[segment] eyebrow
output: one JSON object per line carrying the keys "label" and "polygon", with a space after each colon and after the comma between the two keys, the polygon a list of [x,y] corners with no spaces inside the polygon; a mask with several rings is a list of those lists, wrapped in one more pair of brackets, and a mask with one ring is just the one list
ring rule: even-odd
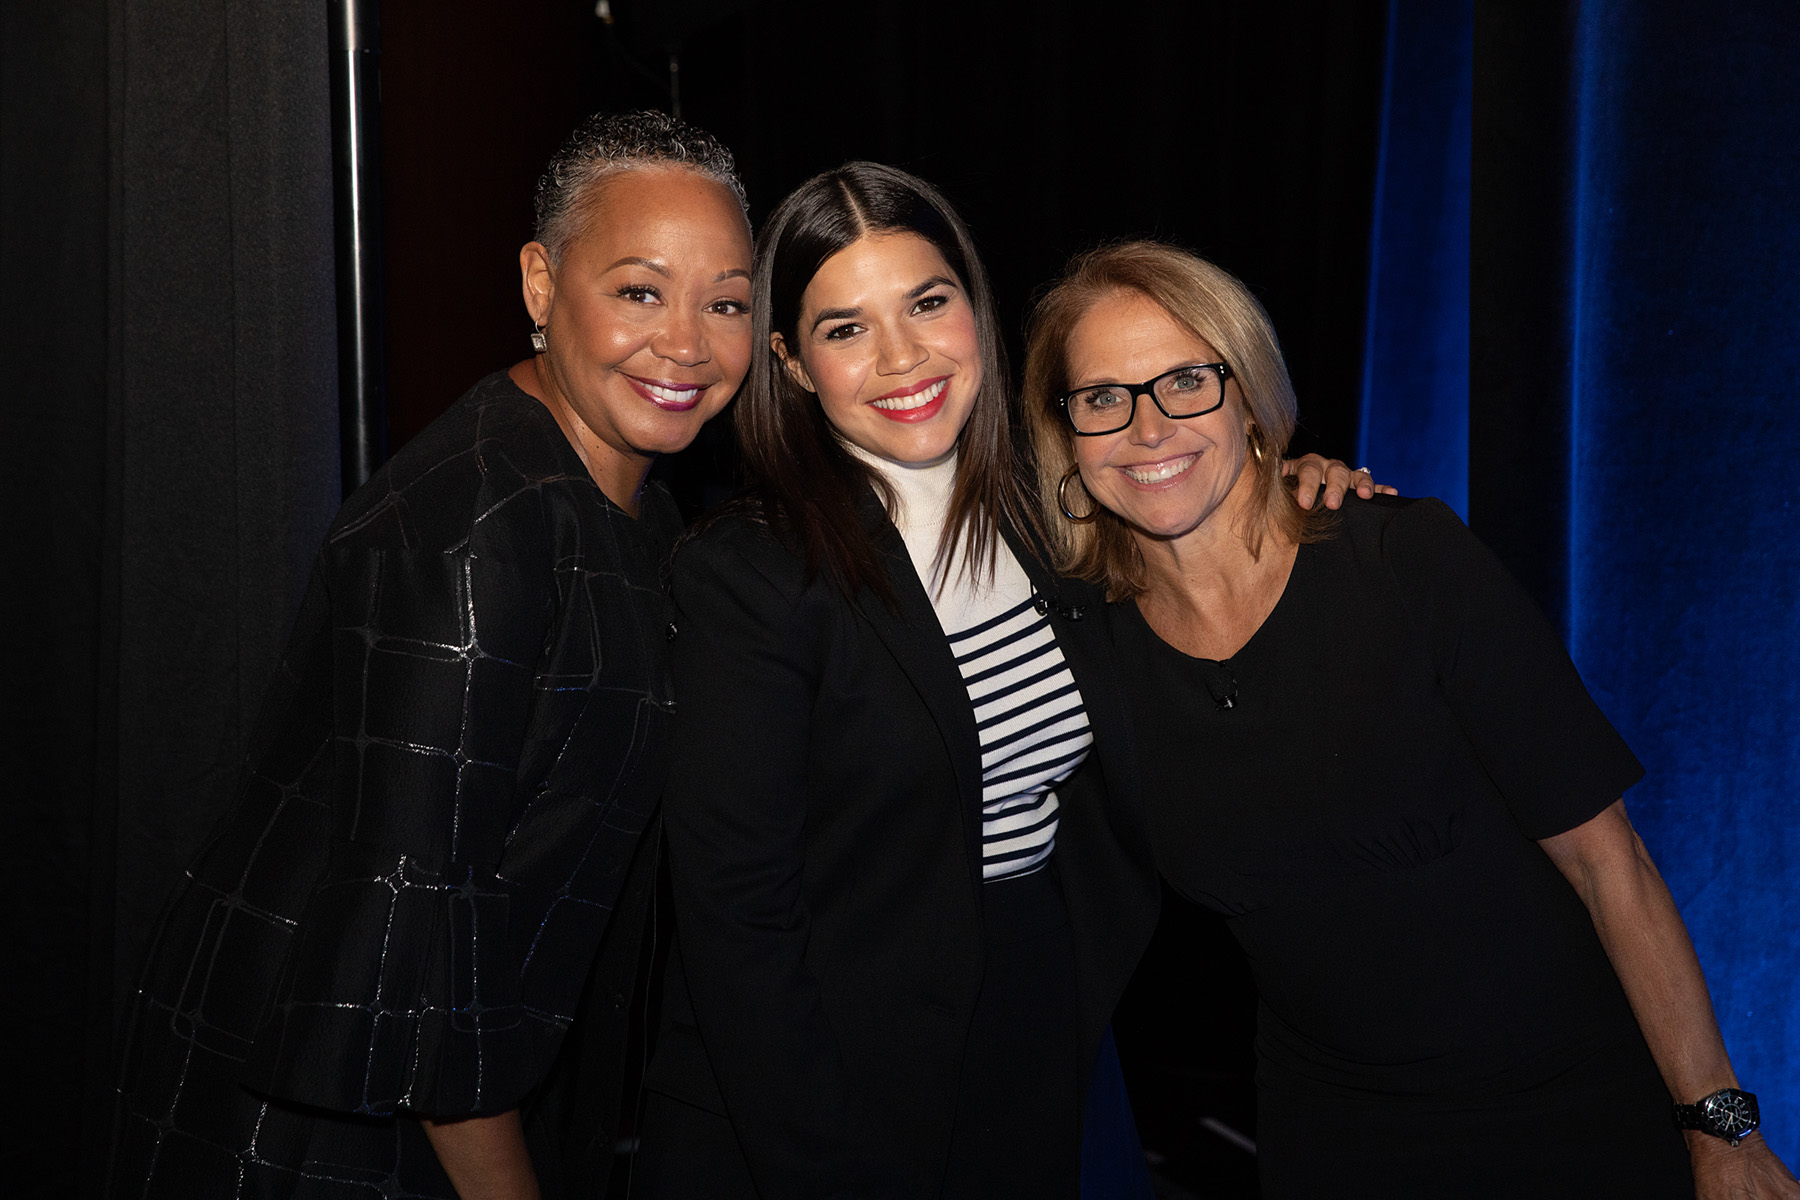
{"label": "eyebrow", "polygon": [[939,286],[956,287],[955,281],[945,276],[937,275],[927,279],[915,287],[906,294],[907,300],[916,300],[932,289]]}
{"label": "eyebrow", "polygon": [[672,278],[671,274],[665,266],[647,258],[639,256],[626,256],[610,264],[605,270],[609,272],[621,266],[632,265],[643,267],[667,278]]}
{"label": "eyebrow", "polygon": [[[605,270],[609,272],[621,266],[634,265],[648,269],[666,278],[673,278],[671,272],[663,265],[653,260],[639,256],[626,256],[610,264]],[[732,268],[718,274],[714,279],[713,283],[720,283],[733,278],[750,279],[750,272],[744,268]]]}
{"label": "eyebrow", "polygon": [[[928,278],[911,289],[905,295],[906,300],[916,300],[934,288],[941,286],[957,287],[954,280],[939,274]],[[810,329],[816,330],[818,326],[828,321],[853,318],[862,315],[862,307],[852,307],[822,310],[816,317]]]}
{"label": "eyebrow", "polygon": [[827,309],[817,314],[811,328],[816,331],[819,326],[829,321],[856,317],[861,315],[863,310],[859,307]]}
{"label": "eyebrow", "polygon": [[[1123,387],[1134,386],[1119,380],[1094,379],[1090,382],[1082,383],[1071,383],[1067,390],[1071,391],[1082,390],[1092,387],[1105,387],[1112,386]],[[1167,374],[1208,364],[1208,359],[1196,358],[1191,361],[1169,368],[1160,374]]]}

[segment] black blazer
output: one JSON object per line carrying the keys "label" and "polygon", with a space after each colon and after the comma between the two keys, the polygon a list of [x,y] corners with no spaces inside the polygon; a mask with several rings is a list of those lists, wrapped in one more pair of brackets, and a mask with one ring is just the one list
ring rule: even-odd
{"label": "black blazer", "polygon": [[[852,603],[825,577],[806,579],[801,557],[750,516],[726,516],[683,545],[675,560],[677,727],[665,808],[679,950],[667,986],[669,1019],[646,1085],[727,1116],[762,1196],[932,1196],[942,1180],[966,1035],[982,974],[979,737],[965,685],[903,543],[871,491],[863,512],[886,557],[899,611],[866,593]],[[1154,926],[1159,893],[1145,838],[1107,798],[1136,788],[1130,738],[1093,587],[1053,579],[1016,542],[1013,549],[1032,576],[1090,713],[1096,750],[1059,793],[1058,861],[1076,947],[1083,1063],[1091,1063],[1114,1005]]]}

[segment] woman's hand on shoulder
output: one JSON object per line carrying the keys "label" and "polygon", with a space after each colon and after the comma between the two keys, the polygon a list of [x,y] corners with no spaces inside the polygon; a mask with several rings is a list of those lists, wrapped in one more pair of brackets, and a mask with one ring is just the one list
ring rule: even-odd
{"label": "woman's hand on shoulder", "polygon": [[1754,1134],[1735,1147],[1702,1133],[1691,1132],[1686,1135],[1693,1164],[1697,1200],[1800,1200],[1800,1184],[1758,1133]]}
{"label": "woman's hand on shoulder", "polygon": [[1363,499],[1371,498],[1376,492],[1393,495],[1398,493],[1395,487],[1377,484],[1368,468],[1359,468],[1353,471],[1340,460],[1328,460],[1317,454],[1309,454],[1297,459],[1285,460],[1282,465],[1283,473],[1296,478],[1296,499],[1303,510],[1312,508],[1322,490],[1326,508],[1337,510],[1352,488]]}

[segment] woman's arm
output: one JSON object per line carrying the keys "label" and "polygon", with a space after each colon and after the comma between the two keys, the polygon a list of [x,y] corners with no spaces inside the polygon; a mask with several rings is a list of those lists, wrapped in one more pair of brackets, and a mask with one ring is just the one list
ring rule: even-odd
{"label": "woman's arm", "polygon": [[431,1145],[461,1200],[539,1200],[539,1191],[517,1109],[495,1115],[438,1122],[427,1119],[421,1121]]}
{"label": "woman's arm", "polygon": [[[1699,962],[1675,903],[1619,800],[1583,825],[1539,842],[1584,902],[1671,1095],[1680,1103],[1692,1103],[1721,1088],[1739,1086],[1715,1018]],[[1686,1135],[1694,1165],[1699,1200],[1766,1197],[1800,1200],[1800,1187],[1757,1133],[1735,1147],[1721,1140],[1692,1130]]]}

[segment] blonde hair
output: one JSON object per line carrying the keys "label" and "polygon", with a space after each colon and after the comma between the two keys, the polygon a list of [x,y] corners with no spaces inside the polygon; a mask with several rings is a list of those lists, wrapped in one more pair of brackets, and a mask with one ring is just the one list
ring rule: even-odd
{"label": "blonde hair", "polygon": [[1059,409],[1058,398],[1069,389],[1067,346],[1077,323],[1097,304],[1117,293],[1137,293],[1158,305],[1179,326],[1207,343],[1229,366],[1249,418],[1250,461],[1259,484],[1245,518],[1251,553],[1260,553],[1262,533],[1271,524],[1294,542],[1311,542],[1327,536],[1335,517],[1322,510],[1302,510],[1283,481],[1282,459],[1295,428],[1297,403],[1275,333],[1263,308],[1240,281],[1216,265],[1180,248],[1151,241],[1133,241],[1102,247],[1077,256],[1035,306],[1028,327],[1023,392],[1024,415],[1037,462],[1039,493],[1054,564],[1061,573],[1106,585],[1109,600],[1140,594],[1146,585],[1144,560],[1128,522],[1095,504],[1091,523],[1073,523],[1062,510],[1059,489],[1074,465],[1074,432]]}

